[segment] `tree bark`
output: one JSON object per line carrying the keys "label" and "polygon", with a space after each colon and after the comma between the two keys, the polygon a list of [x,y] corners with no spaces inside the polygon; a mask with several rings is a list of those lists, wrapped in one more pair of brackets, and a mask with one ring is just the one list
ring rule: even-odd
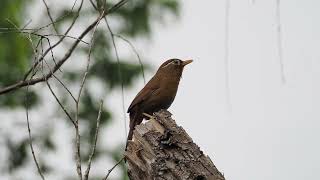
{"label": "tree bark", "polygon": [[178,126],[171,117],[171,113],[165,110],[161,110],[153,115],[154,119],[136,126],[134,133],[133,141],[130,141],[125,155],[128,165],[128,175],[131,180],[186,180],[190,179],[195,180],[225,180],[224,176],[220,173],[208,156],[204,154],[182,127]]}

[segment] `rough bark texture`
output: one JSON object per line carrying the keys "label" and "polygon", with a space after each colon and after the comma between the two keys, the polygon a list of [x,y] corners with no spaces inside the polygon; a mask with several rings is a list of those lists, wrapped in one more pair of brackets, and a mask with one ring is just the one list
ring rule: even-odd
{"label": "rough bark texture", "polygon": [[224,176],[219,172],[209,157],[203,153],[197,145],[193,142],[191,138],[182,127],[179,127],[171,117],[171,113],[167,111],[163,110],[154,114],[155,119],[152,119],[144,124],[142,123],[135,128],[133,141],[130,141],[125,155],[128,165],[128,174],[131,180],[186,180],[190,179],[195,180],[225,180]]}

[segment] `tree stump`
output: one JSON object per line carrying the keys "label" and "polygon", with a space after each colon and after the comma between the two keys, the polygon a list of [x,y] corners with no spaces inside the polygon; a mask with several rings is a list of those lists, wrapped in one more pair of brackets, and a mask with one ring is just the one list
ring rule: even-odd
{"label": "tree stump", "polygon": [[182,127],[178,126],[171,117],[171,113],[165,110],[162,110],[153,114],[155,118],[145,123],[135,126],[133,141],[130,141],[125,155],[128,165],[128,175],[131,180],[190,180],[188,179],[197,180],[225,180],[224,176],[220,173],[208,156],[204,154]]}

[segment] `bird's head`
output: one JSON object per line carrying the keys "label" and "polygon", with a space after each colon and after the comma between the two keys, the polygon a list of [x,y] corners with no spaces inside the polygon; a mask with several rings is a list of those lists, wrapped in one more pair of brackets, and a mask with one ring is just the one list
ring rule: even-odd
{"label": "bird's head", "polygon": [[172,76],[176,76],[181,77],[182,73],[183,70],[186,65],[191,63],[194,61],[192,60],[186,60],[184,61],[179,59],[173,58],[175,59],[170,59],[164,62],[159,68],[157,73],[163,73],[168,74]]}

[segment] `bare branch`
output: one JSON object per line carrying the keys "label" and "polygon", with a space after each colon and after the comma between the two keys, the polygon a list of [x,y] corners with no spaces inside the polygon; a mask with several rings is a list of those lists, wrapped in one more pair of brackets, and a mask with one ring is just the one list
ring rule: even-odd
{"label": "bare branch", "polygon": [[93,156],[94,156],[96,148],[97,141],[99,132],[100,122],[101,115],[103,106],[103,100],[100,101],[98,116],[96,122],[97,122],[96,127],[95,133],[94,142],[92,145],[92,148],[90,156],[88,162],[88,166],[85,172],[84,176],[84,180],[88,180],[90,170]]}
{"label": "bare branch", "polygon": [[[44,176],[42,172],[39,164],[36,157],[33,146],[32,139],[30,124],[29,119],[29,101],[28,97],[29,91],[29,85],[27,85],[26,90],[25,103],[26,115],[27,125],[29,141],[29,144],[33,159],[37,168],[39,174],[42,180],[45,180]],[[37,53],[33,44],[33,42],[31,38],[27,36],[27,38],[29,41],[31,45],[35,55],[35,57],[37,56],[36,53]],[[36,73],[35,71],[32,76],[31,75],[30,80],[33,78]],[[14,23],[10,22],[11,23],[17,28],[17,27]]]}
{"label": "bare branch", "polygon": [[[27,80],[26,79],[28,76],[38,64],[38,63],[42,61],[45,55],[52,49],[57,46],[57,43],[56,43],[45,51],[44,54],[33,66],[25,75],[24,79],[21,81],[16,83],[0,89],[0,95],[3,94],[16,90],[22,87],[24,87],[28,85],[33,85],[46,80],[44,79],[48,79],[51,78],[52,74],[50,73],[46,74],[46,76],[44,77]],[[97,19],[86,28],[72,45],[61,60],[55,65],[52,71],[55,72],[66,62],[73,52],[79,43],[82,38],[89,32],[92,30],[99,21],[100,17]],[[103,14],[103,17],[113,12],[119,8],[127,2],[127,0],[122,0],[113,6]]]}
{"label": "bare branch", "polygon": [[[46,83],[51,93],[54,97],[58,103],[59,105],[63,110],[73,125],[75,126],[75,123],[68,111],[66,109],[61,102],[54,92],[49,83],[48,80],[45,80]],[[42,37],[40,40],[41,48],[41,52],[43,53]],[[44,78],[45,76],[43,68],[43,64],[42,62],[41,71]],[[45,60],[44,60],[48,68],[53,75],[52,69],[51,71],[50,67]],[[54,74],[53,76],[60,82],[60,81]],[[50,42],[48,38],[47,40],[48,40],[49,47],[50,46]],[[52,56],[52,57],[54,61],[53,53]],[[31,37],[30,39],[31,43],[32,43]],[[65,86],[64,87],[68,90]]]}
{"label": "bare branch", "polygon": [[67,89],[67,87],[58,77],[53,74],[52,75],[63,87],[69,94],[72,98],[75,103],[77,101],[72,93],[69,89],[68,87]]}
{"label": "bare branch", "polygon": [[56,26],[54,21],[50,12],[50,10],[46,2],[46,0],[42,0],[46,8],[47,14],[51,22],[56,33],[58,34],[58,30]]}
{"label": "bare branch", "polygon": [[[28,34],[40,37],[47,37],[54,36],[68,38],[81,41],[83,43],[88,45],[89,43],[81,39],[79,39],[76,37],[71,36],[62,34],[41,34],[32,32],[24,31],[23,27],[22,29],[16,30],[17,31],[12,31],[0,32],[0,34],[16,33],[19,33]],[[0,28],[1,29],[12,29],[10,28]],[[50,49],[50,52],[52,49],[54,48]]]}
{"label": "bare branch", "polygon": [[[53,90],[51,86],[48,81],[49,80],[45,80],[46,83],[51,93],[54,97],[58,103],[59,105],[65,113],[66,114],[68,118],[75,127],[76,125],[70,114],[66,109],[65,107],[56,95]],[[44,62],[45,62],[47,66],[50,70],[52,72],[49,66],[46,61],[45,59]],[[45,75],[43,71],[43,69],[42,68],[42,73],[44,77]],[[59,80],[58,78],[55,79]],[[41,66],[43,67],[43,65]]]}
{"label": "bare branch", "polygon": [[[79,105],[81,96],[89,70],[91,56],[92,46],[94,39],[94,35],[99,24],[102,18],[115,11],[129,1],[127,0],[121,0],[106,11],[102,11],[99,17],[93,22],[76,38],[68,35],[69,32],[72,28],[78,18],[83,4],[83,0],[81,0],[81,3],[77,11],[77,15],[73,20],[71,24],[63,35],[58,35],[58,30],[55,24],[59,20],[54,21],[52,17],[48,6],[45,0],[43,0],[47,10],[47,13],[50,19],[51,23],[43,27],[36,29],[26,29],[26,25],[21,29],[15,26],[16,31],[6,32],[0,32],[1,33],[9,33],[16,32],[27,35],[33,49],[35,58],[34,64],[30,68],[24,75],[22,80],[4,88],[0,89],[0,95],[10,92],[23,87],[26,87],[26,100],[25,98],[26,108],[27,124],[29,136],[29,142],[32,155],[40,176],[44,180],[44,177],[41,170],[33,149],[31,131],[29,120],[28,103],[28,90],[30,86],[44,81],[47,85],[51,93],[54,97],[69,119],[75,127],[75,144],[76,150],[75,154],[77,170],[78,175],[80,180],[82,180],[80,145],[79,118]],[[65,85],[55,74],[56,71],[60,69],[63,64],[68,60],[80,42],[87,43],[82,40],[92,29],[93,31],[89,51],[87,64],[80,87],[77,100],[73,95],[69,89]],[[75,120],[73,120],[71,116],[59,99],[48,81],[52,76],[64,87],[76,103],[76,111]],[[97,119],[97,124],[94,142],[92,146],[92,151],[89,158],[88,165],[84,175],[85,180],[88,179],[93,156],[95,154],[98,136],[103,102],[101,101],[100,107]],[[52,50],[60,44],[67,37],[75,40],[62,58],[58,61],[56,61]],[[57,34],[49,34],[43,35],[36,33],[40,30],[50,26],[52,24]],[[51,68],[46,60],[47,53],[51,53],[54,64]],[[49,37],[51,36],[55,36],[62,37],[56,42],[52,46]],[[32,35],[41,37],[35,47],[31,37]],[[47,40],[49,46],[45,51],[42,42],[43,38]],[[42,76],[34,78],[40,68],[41,70]],[[44,62],[50,71],[48,72],[44,72]],[[38,46],[41,45],[41,56],[38,52]],[[115,167],[115,166],[108,172],[108,176]],[[75,0],[73,7],[75,6],[77,0]],[[124,159],[122,158],[117,164],[118,164]],[[114,46],[116,47],[113,39]],[[9,31],[9,28],[5,29]]]}
{"label": "bare branch", "polygon": [[[63,20],[63,19],[71,14],[78,0],[75,0],[71,8],[71,9],[67,14],[63,15],[56,20],[57,21],[52,21],[48,24],[38,28],[33,31],[33,32],[37,32],[50,26]],[[76,21],[77,17],[78,18],[80,11],[82,7],[83,0],[82,0],[78,9],[77,8],[76,16],[73,21]],[[74,23],[71,23],[70,27],[67,29],[71,29]],[[32,30],[34,29],[30,29],[28,30]],[[68,33],[68,30],[67,31]]]}
{"label": "bare branch", "polygon": [[89,71],[90,64],[91,58],[92,47],[94,40],[94,35],[99,24],[101,19],[104,17],[104,10],[99,17],[97,22],[95,25],[91,40],[91,41],[88,54],[86,70],[85,70],[82,81],[80,87],[76,103],[76,110],[75,119],[76,127],[75,125],[76,131],[76,158],[77,172],[80,180],[82,180],[81,160],[80,147],[80,142],[79,123],[79,105],[80,99],[82,92],[86,79],[87,75]]}
{"label": "bare branch", "polygon": [[121,91],[122,103],[122,107],[124,122],[125,137],[127,137],[127,123],[126,112],[124,102],[124,88],[123,79],[121,71],[120,61],[118,52],[114,37],[115,36],[110,26],[106,17],[104,19],[107,26],[108,30],[110,33],[112,42],[116,56],[117,61],[118,65],[118,75],[120,79],[121,83]]}
{"label": "bare branch", "polygon": [[96,10],[98,10],[97,6],[95,4],[92,0],[89,0],[91,4],[94,8]]}
{"label": "bare branch", "polygon": [[133,44],[127,39],[121,35],[117,34],[114,34],[114,36],[119,38],[121,39],[130,45],[131,49],[133,50],[137,57],[142,71],[143,81],[144,79],[144,85],[146,82],[144,70],[143,64],[138,52],[137,51]]}
{"label": "bare branch", "polygon": [[[29,70],[25,75],[23,80],[25,80],[28,76],[32,70],[33,69],[39,64],[37,63],[40,63],[47,54],[47,53],[60,44],[64,40],[65,36],[62,36],[59,40],[58,42],[57,42],[52,46],[45,51],[43,55]],[[76,15],[73,20],[71,24],[68,28],[64,34],[65,35],[67,35],[72,28],[76,21],[79,16],[80,12],[82,8],[83,2],[83,0],[81,0],[81,2],[76,14]],[[76,0],[72,8],[73,9],[75,4],[77,0]],[[36,31],[35,31],[36,33],[39,29],[40,31],[40,28]],[[77,39],[81,39],[83,38],[79,38]],[[50,24],[51,26],[51,23]]]}
{"label": "bare branch", "polygon": [[27,125],[29,140],[29,144],[33,159],[37,168],[39,174],[42,180],[46,180],[45,179],[40,167],[35,154],[32,142],[32,138],[30,124],[29,120],[28,105],[29,107],[28,103],[29,99],[28,101],[28,95],[29,91],[28,93],[29,86],[27,86],[26,91],[25,105],[27,121]]}
{"label": "bare branch", "polygon": [[111,173],[124,159],[124,157],[122,157],[110,170],[109,168],[107,175],[101,180],[107,180],[107,179]]}

